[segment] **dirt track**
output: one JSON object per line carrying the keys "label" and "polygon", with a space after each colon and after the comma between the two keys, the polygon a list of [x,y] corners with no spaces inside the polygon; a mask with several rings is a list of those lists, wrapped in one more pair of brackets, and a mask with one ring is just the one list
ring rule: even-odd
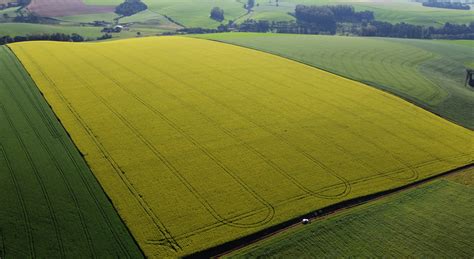
{"label": "dirt track", "polygon": [[40,16],[51,17],[56,17],[87,14],[114,12],[115,6],[86,5],[82,0],[32,0],[27,9],[31,12],[36,14]]}

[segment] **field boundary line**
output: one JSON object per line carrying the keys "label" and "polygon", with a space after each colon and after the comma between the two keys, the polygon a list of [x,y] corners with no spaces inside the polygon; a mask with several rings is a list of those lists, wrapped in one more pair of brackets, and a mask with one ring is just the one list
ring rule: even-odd
{"label": "field boundary line", "polygon": [[182,258],[209,258],[214,257],[219,258],[232,252],[255,243],[292,228],[301,225],[301,221],[304,217],[312,220],[320,218],[324,218],[333,214],[374,201],[381,199],[394,194],[402,192],[433,181],[448,175],[454,174],[469,168],[474,168],[474,163],[472,162],[469,164],[455,168],[427,178],[402,186],[387,190],[353,198],[348,200],[324,207],[313,212],[302,215],[254,233],[210,248],[186,255]]}
{"label": "field boundary line", "polygon": [[[51,117],[48,115],[40,101],[39,96],[33,93],[29,87],[28,95],[22,86],[23,91],[37,111],[40,116],[53,137],[56,138],[60,138],[60,134],[57,128],[55,127]],[[9,48],[7,48],[10,55],[7,55],[8,59],[14,63],[16,68],[18,72],[25,82],[26,86],[30,82],[34,83],[31,76],[27,78],[24,73],[21,73],[21,69],[22,70],[26,71],[26,69],[22,69],[21,64],[14,54]],[[17,77],[15,75],[15,81],[19,82]],[[8,70],[13,71],[8,66],[7,67]]]}
{"label": "field boundary line", "polygon": [[[54,166],[59,174],[72,200],[78,216],[82,228],[90,250],[92,257],[97,257],[95,251],[93,243],[89,230],[85,221],[84,213],[80,207],[79,200],[69,180],[66,176],[66,172],[63,168],[64,164],[61,164],[53,153],[48,145],[48,142],[51,143],[45,139],[35,126],[31,119],[29,114],[25,111],[24,107],[18,99],[14,92],[10,87],[5,87],[7,88],[11,98],[13,99],[22,115],[39,141],[43,149],[45,150]],[[29,100],[29,97],[24,90],[24,88],[21,83],[16,76],[13,76],[14,80],[23,91],[26,95]],[[31,105],[36,108],[38,114],[46,126],[48,123],[44,122],[45,117],[42,116],[40,110],[37,109],[35,104],[31,101]],[[56,139],[60,138],[59,135],[51,136]],[[13,73],[7,65],[8,70]]]}
{"label": "field boundary line", "polygon": [[[76,118],[92,139],[112,167],[116,172],[145,212],[165,238],[169,242],[170,246],[169,247],[175,250],[177,249],[181,249],[180,245],[176,242],[165,226],[149,206],[147,201],[143,199],[118,164],[98,139],[94,135],[88,124],[86,123],[72,105],[62,93],[62,92],[56,85],[52,79],[44,73],[44,71],[40,70],[47,79],[52,85],[56,92],[66,104],[70,110],[76,117]],[[97,97],[102,103],[103,97],[98,96],[96,92],[90,88],[89,83],[75,73],[67,66],[58,61],[61,64],[75,76],[81,82],[88,86],[89,91]],[[126,126],[133,127],[128,121],[124,119],[122,115],[113,110],[111,110]],[[103,103],[105,105],[110,109],[109,104]]]}
{"label": "field boundary line", "polygon": [[[90,174],[92,178],[99,190],[105,197],[110,204],[124,228],[135,244],[142,256],[145,257],[144,253],[142,249],[126,224],[116,209],[112,200],[102,186],[100,182],[92,172],[89,165],[78,147],[72,139],[68,132],[60,121],[49,102],[45,99],[43,93],[34,80],[30,73],[26,68],[26,67],[11,48],[7,46],[11,53],[16,57],[18,62],[24,69],[31,79],[38,92],[42,96],[45,103],[51,110],[54,117],[67,136],[72,146],[78,153],[83,160],[88,169],[88,174]],[[82,173],[81,172],[81,177],[85,183],[90,194],[93,198],[96,205],[103,217],[109,229],[121,250],[130,258],[130,253],[123,243],[116,230],[112,226],[111,220],[105,211],[93,189],[94,189]],[[63,138],[59,138],[67,151],[69,156],[72,157],[73,155],[70,150],[66,146],[67,144]],[[21,50],[25,55],[29,56],[34,65],[42,72],[37,63],[22,49]],[[74,116],[76,115],[74,111],[66,100],[65,104]],[[54,85],[50,78],[45,75],[43,75],[48,81]],[[79,166],[75,158],[73,160],[75,165]],[[81,118],[74,117],[81,123]],[[62,95],[58,94],[63,99]]]}

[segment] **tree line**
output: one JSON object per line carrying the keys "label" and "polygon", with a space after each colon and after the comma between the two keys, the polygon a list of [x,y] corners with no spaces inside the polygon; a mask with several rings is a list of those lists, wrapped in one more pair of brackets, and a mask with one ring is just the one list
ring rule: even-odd
{"label": "tree line", "polygon": [[321,30],[320,26],[312,24],[302,24],[294,21],[286,22],[272,22],[261,20],[257,21],[253,20],[248,20],[240,24],[232,27],[222,25],[216,30],[217,32],[226,31],[257,32],[270,32],[279,33],[302,34],[320,34],[335,35],[333,34],[373,37],[388,37],[401,38],[424,39],[474,39],[474,21],[468,25],[464,24],[460,24],[446,23],[442,26],[438,28],[403,23],[392,24],[387,22],[373,21],[368,23],[352,24],[339,24],[335,31]]}
{"label": "tree line", "polygon": [[361,36],[370,36],[389,37],[406,38],[429,39],[474,39],[474,22],[472,22],[468,25],[462,24],[445,23],[442,27],[436,28],[431,26],[429,27],[409,24],[403,23],[391,24],[387,22],[374,21],[369,24],[362,26],[359,31]]}
{"label": "tree line", "polygon": [[315,6],[297,5],[295,9],[294,15],[299,25],[305,27],[311,31],[316,31],[329,34],[333,34],[336,33],[338,23],[354,23],[369,22],[374,20],[374,16],[373,12],[369,11],[356,12],[353,6],[347,5],[321,6]]}
{"label": "tree line", "polygon": [[[83,42],[91,39],[87,39],[80,35],[75,33],[70,34],[58,33],[53,33],[51,34],[42,34],[32,35],[16,36],[12,37],[8,35],[0,37],[0,45],[3,45],[11,43],[27,41],[52,41],[75,42]],[[112,38],[111,34],[105,34],[95,39],[100,40]]]}
{"label": "tree line", "polygon": [[[231,21],[226,25],[221,24],[215,31],[217,32],[228,31],[257,32],[291,33],[300,34],[325,34],[332,35],[336,34],[362,36],[392,37],[403,38],[430,39],[474,39],[474,21],[469,24],[460,24],[446,23],[442,26],[438,27],[415,25],[402,22],[394,24],[375,20],[374,13],[370,11],[366,11],[356,12],[352,6],[348,5],[322,6],[312,6],[298,5],[295,9],[294,16],[297,21],[278,21],[254,20],[250,19],[245,21],[240,24],[235,24]],[[192,33],[196,33],[199,29],[193,28]]]}
{"label": "tree line", "polygon": [[439,2],[436,0],[430,0],[426,2],[423,2],[422,4],[423,6],[430,7],[440,8],[451,9],[466,10],[470,10],[470,6],[468,4],[464,4],[459,2]]}

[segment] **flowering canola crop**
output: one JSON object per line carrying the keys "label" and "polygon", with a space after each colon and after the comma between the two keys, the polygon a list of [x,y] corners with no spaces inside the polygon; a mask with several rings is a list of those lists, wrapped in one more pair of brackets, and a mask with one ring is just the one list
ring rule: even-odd
{"label": "flowering canola crop", "polygon": [[25,66],[70,135],[146,255],[150,257],[182,256],[250,234],[289,219],[344,200],[404,185],[473,162],[473,132],[449,122],[397,97],[356,82],[289,60],[261,52],[211,41],[181,37],[152,37],[99,43],[28,42],[10,45]]}

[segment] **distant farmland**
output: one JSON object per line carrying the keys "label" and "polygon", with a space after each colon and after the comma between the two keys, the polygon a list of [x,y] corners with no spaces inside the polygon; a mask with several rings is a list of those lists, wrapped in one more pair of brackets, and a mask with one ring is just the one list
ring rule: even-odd
{"label": "distant farmland", "polygon": [[473,132],[456,125],[396,97],[363,84],[276,56],[235,46],[204,40],[180,37],[155,37],[132,40],[82,44],[49,42],[26,42],[10,46],[25,66],[76,144],[146,255],[150,257],[181,256],[237,238],[336,202],[396,187],[473,162]]}
{"label": "distant farmland", "polygon": [[57,258],[62,257],[73,258],[96,257],[142,257],[142,254],[83,159],[50,109],[33,82],[16,58],[6,47],[0,45],[0,233],[0,258]]}
{"label": "distant farmland", "polygon": [[[294,20],[293,13],[297,4],[314,5],[328,5],[349,4],[355,7],[357,11],[362,11],[366,10],[373,11],[377,20],[395,23],[403,22],[413,24],[431,26],[440,26],[447,22],[467,24],[473,20],[474,10],[458,10],[424,7],[419,3],[407,0],[395,1],[390,1],[366,0],[362,1],[356,0],[278,0],[278,7],[275,0],[271,1],[267,0],[256,0],[256,5],[250,13],[243,7],[247,0],[143,0],[149,7],[151,11],[167,16],[180,23],[188,27],[193,27],[216,28],[220,23],[209,18],[209,14],[212,7],[217,6],[224,9],[226,19],[224,22],[225,25],[229,19],[239,23],[249,19],[275,21],[283,21]],[[119,5],[124,0],[84,0],[85,3],[91,5]]]}
{"label": "distant farmland", "polygon": [[332,36],[274,34],[266,33],[225,33],[217,34],[195,35],[201,37],[230,43],[265,51],[286,57],[360,81],[366,82],[371,85],[392,92],[442,116],[474,130],[474,91],[464,85],[466,67],[474,68],[474,53],[468,44],[453,44],[457,41],[418,40]]}

